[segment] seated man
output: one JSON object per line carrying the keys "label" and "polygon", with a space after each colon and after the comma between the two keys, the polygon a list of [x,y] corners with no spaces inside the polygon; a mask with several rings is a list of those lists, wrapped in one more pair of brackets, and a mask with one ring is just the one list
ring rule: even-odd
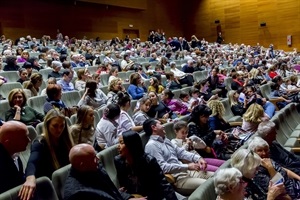
{"label": "seated man", "polygon": [[267,142],[269,146],[269,150],[270,158],[281,165],[283,167],[290,170],[299,175],[300,175],[300,157],[291,152],[288,151],[276,141],[276,132],[275,125],[276,124],[271,121],[264,121],[259,124],[257,132],[256,131],[257,136],[261,137],[262,138]]}
{"label": "seated man", "polygon": [[18,155],[19,152],[25,151],[29,141],[28,135],[28,131],[26,125],[20,122],[16,121],[10,121],[3,124],[0,131],[0,194],[8,190],[24,183],[25,180],[22,163]]}
{"label": "seated man", "polygon": [[[72,166],[70,170],[70,173],[65,183],[64,198],[66,200],[80,200],[85,199],[94,200],[98,199],[113,200],[121,200],[134,199],[128,194],[124,192],[119,192],[109,177],[105,170],[98,162],[94,148],[88,144],[78,144],[71,149],[69,155],[70,162]],[[145,200],[145,198],[139,198],[139,200]]]}
{"label": "seated man", "polygon": [[[179,188],[183,191],[184,195],[188,195],[192,193],[195,189],[203,183],[210,177],[213,175],[213,172],[206,172],[207,163],[202,157],[196,154],[188,152],[184,148],[180,148],[173,144],[171,142],[166,136],[164,128],[158,120],[152,118],[146,120],[143,125],[144,130],[147,135],[151,135],[149,140],[145,148],[145,152],[156,158],[158,163],[162,169],[165,174],[171,174],[176,180],[174,184],[177,188]],[[178,159],[189,161],[191,163],[184,164]]]}
{"label": "seated man", "polygon": [[75,90],[74,88],[74,84],[71,82],[73,78],[73,73],[69,70],[65,70],[62,74],[62,79],[56,82],[61,86],[63,92],[66,92]]}

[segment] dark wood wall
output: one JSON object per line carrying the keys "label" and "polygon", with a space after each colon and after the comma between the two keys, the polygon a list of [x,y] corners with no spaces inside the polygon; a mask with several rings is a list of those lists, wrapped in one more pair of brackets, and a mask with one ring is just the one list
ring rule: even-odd
{"label": "dark wood wall", "polygon": [[179,35],[183,35],[183,28],[182,19],[180,15],[174,15],[174,10],[180,9],[179,0],[142,0],[144,7],[134,8],[129,8],[125,5],[116,6],[100,4],[86,3],[78,1],[68,0],[9,0],[1,2],[0,11],[0,32],[10,38],[15,39],[21,36],[25,36],[29,34],[36,38],[46,34],[52,37],[56,37],[56,30],[59,29],[65,35],[74,36],[80,38],[86,36],[89,38],[98,36],[102,39],[110,39],[117,36],[123,38],[123,29],[130,29],[129,25],[133,25],[132,29],[139,30],[140,36],[142,40],[146,39],[150,30],[162,29],[166,32],[167,36]]}
{"label": "dark wood wall", "polygon": [[[204,37],[210,41],[215,41],[217,36],[217,24],[215,24],[215,20],[220,20],[221,30],[226,42],[250,44],[254,46],[257,42],[267,47],[272,42],[276,48],[287,50],[291,50],[296,47],[296,48],[300,49],[300,0],[191,0],[187,6],[188,10],[185,20],[184,27],[184,32],[185,36],[189,37],[194,34],[200,38]],[[287,35],[292,35],[292,46],[287,46]],[[263,22],[267,23],[264,28],[259,25]]]}

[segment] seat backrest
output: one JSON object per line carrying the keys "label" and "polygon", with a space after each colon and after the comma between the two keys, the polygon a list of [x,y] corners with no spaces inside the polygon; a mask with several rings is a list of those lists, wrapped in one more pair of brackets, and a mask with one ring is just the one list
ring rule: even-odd
{"label": "seat backrest", "polygon": [[224,106],[225,110],[224,119],[228,121],[228,120],[234,116],[231,110],[231,109],[228,98],[224,98],[226,99],[222,99],[221,101]]}
{"label": "seat backrest", "polygon": [[183,91],[187,93],[188,95],[192,87],[190,86],[188,87],[182,88],[181,91]]}
{"label": "seat backrest", "polygon": [[199,82],[201,80],[201,76],[202,72],[201,71],[197,71],[193,73],[193,77],[195,82]]}
{"label": "seat backrest", "polygon": [[103,86],[101,87],[100,88],[100,89],[103,93],[107,95],[108,93],[108,86]]}
{"label": "seat backrest", "polygon": [[215,192],[214,182],[213,178],[210,178],[207,180],[190,195],[188,199],[191,200],[215,200],[217,196]]}
{"label": "seat backrest", "polygon": [[173,126],[174,128],[174,123],[172,122],[170,122],[163,125],[164,126],[167,138],[170,140],[174,139],[176,136],[175,132]]}
{"label": "seat backrest", "polygon": [[61,100],[65,103],[67,107],[77,106],[77,105],[81,98],[79,92],[77,91],[70,91],[68,92],[64,92],[62,95]]}
{"label": "seat backrest", "polygon": [[23,89],[23,85],[22,87],[21,83],[17,82],[9,82],[11,83],[6,83],[0,86],[0,93],[4,98],[8,98],[8,96],[11,90],[17,88]]}
{"label": "seat backrest", "polygon": [[262,94],[264,98],[268,98],[269,99],[271,91],[271,84],[267,83],[268,84],[265,84],[261,86],[260,87],[261,94]]}
{"label": "seat backrest", "polygon": [[110,75],[108,74],[101,74],[100,77],[101,84],[104,86],[107,86],[108,84],[108,80]]}
{"label": "seat backrest", "polygon": [[16,71],[2,71],[4,72],[0,72],[0,76],[7,78],[8,82],[16,82],[19,78],[18,72]]}
{"label": "seat backrest", "polygon": [[3,120],[5,120],[5,112],[9,110],[10,108],[10,106],[8,100],[0,100],[0,118]]}
{"label": "seat backrest", "polygon": [[136,107],[138,100],[131,100],[130,109],[128,110],[128,114],[131,116],[133,116],[135,107]]}
{"label": "seat backrest", "polygon": [[[46,177],[41,177],[37,179],[36,180],[36,189],[34,193],[34,198],[32,199],[43,200],[59,200],[54,189],[54,188],[50,179]],[[18,194],[22,186],[23,185],[20,185],[5,192],[1,194],[0,195],[0,199],[3,200],[15,200],[19,199]]]}
{"label": "seat backrest", "polygon": [[52,182],[57,195],[60,200],[62,200],[64,197],[64,187],[67,177],[68,177],[71,166],[70,164],[68,165],[63,167],[53,172],[52,177]]}
{"label": "seat backrest", "polygon": [[[27,163],[29,159],[31,150],[31,144],[32,142],[29,142],[27,146],[25,151],[21,152],[20,152],[19,156],[22,162],[23,166],[27,166]],[[34,127],[32,126],[27,126],[29,136],[28,134],[28,136],[30,139],[32,141],[37,137],[37,133]]]}
{"label": "seat backrest", "polygon": [[179,97],[181,93],[181,89],[175,89],[177,90],[172,90],[172,91],[174,95],[174,97],[172,98],[179,99]]}
{"label": "seat backrest", "polygon": [[226,77],[224,81],[227,91],[228,91],[232,90],[231,85],[232,81],[233,81],[232,77]]}
{"label": "seat backrest", "polygon": [[29,106],[38,112],[42,114],[44,114],[44,105],[46,101],[47,96],[36,96],[29,98],[27,101],[28,106]]}
{"label": "seat backrest", "polygon": [[117,188],[119,188],[119,184],[117,176],[117,173],[114,162],[114,157],[118,155],[117,144],[116,145],[109,147],[99,152],[97,155],[99,158],[104,167],[108,174],[110,178]]}
{"label": "seat backrest", "polygon": [[42,75],[44,81],[46,81],[48,79],[48,75],[54,70],[51,69],[42,69],[38,72]]}
{"label": "seat backrest", "polygon": [[128,80],[129,78],[126,73],[127,72],[119,72],[118,75],[118,77],[122,79],[124,82],[127,78]]}
{"label": "seat backrest", "polygon": [[41,123],[37,124],[36,129],[38,135],[41,135],[43,132],[43,126],[44,122],[39,122]]}

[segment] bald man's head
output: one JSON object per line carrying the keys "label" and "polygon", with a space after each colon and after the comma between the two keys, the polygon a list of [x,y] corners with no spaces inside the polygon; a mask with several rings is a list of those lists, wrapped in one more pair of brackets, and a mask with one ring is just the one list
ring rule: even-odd
{"label": "bald man's head", "polygon": [[79,171],[85,172],[90,171],[96,171],[98,167],[98,159],[96,156],[95,150],[94,150],[93,146],[92,146],[88,144],[79,144],[77,145],[76,145],[70,150],[69,157],[70,162],[73,168],[74,168]]}
{"label": "bald man's head", "polygon": [[9,153],[9,154],[13,155],[15,153],[21,152],[26,150],[27,145],[30,140],[28,136],[28,130],[25,124],[22,123],[17,121],[8,121],[3,124],[0,130],[0,142]]}

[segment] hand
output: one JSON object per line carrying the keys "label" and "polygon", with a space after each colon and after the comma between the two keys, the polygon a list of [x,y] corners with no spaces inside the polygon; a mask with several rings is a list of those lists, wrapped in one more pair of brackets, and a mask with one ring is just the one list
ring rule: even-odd
{"label": "hand", "polygon": [[202,158],[201,157],[198,161],[198,163],[201,169],[204,171],[207,169],[207,162]]}
{"label": "hand", "polygon": [[282,183],[275,185],[270,181],[269,184],[267,196],[267,200],[275,200],[280,194],[284,194],[285,192],[285,187],[283,183]]}
{"label": "hand", "polygon": [[270,158],[263,158],[261,161],[261,165],[266,168],[269,169],[269,168],[273,168],[273,166]]}
{"label": "hand", "polygon": [[162,118],[165,119],[169,118],[169,113],[166,113],[165,116],[164,114]]}
{"label": "hand", "polygon": [[16,111],[21,111],[21,108],[19,106],[15,105],[14,107]]}
{"label": "hand", "polygon": [[21,190],[19,192],[18,196],[19,196],[21,200],[28,200],[33,197],[34,192],[36,187],[36,180],[34,175],[33,175],[26,177],[26,181],[21,188]]}
{"label": "hand", "polygon": [[200,169],[200,165],[197,163],[189,163],[188,166],[189,171],[190,170],[194,170],[199,171]]}
{"label": "hand", "polygon": [[192,148],[193,142],[191,139],[187,138],[186,141],[186,142],[190,148],[191,146]]}

